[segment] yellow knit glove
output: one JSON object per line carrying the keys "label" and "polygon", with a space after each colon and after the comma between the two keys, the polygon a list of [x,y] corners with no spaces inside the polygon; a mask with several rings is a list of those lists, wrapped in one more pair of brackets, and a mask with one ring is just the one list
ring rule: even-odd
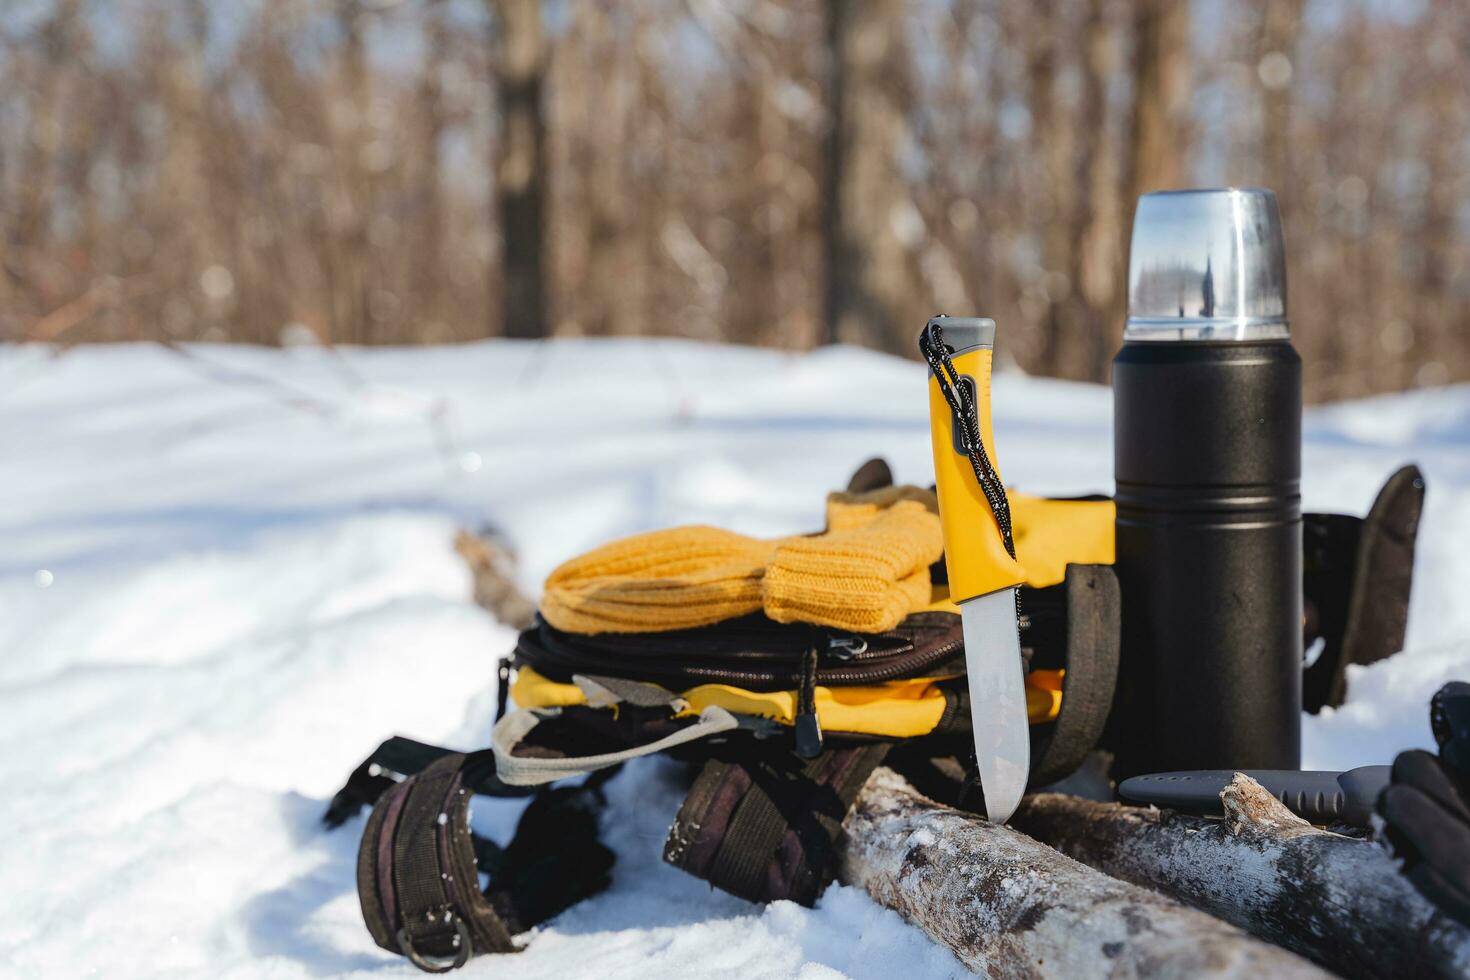
{"label": "yellow knit glove", "polygon": [[708,625],[762,610],[774,620],[811,622],[859,632],[879,632],[893,627],[909,613],[925,607],[931,600],[928,566],[942,553],[942,533],[937,516],[917,502],[883,491],[860,495],[833,494],[828,503],[828,531],[816,536],[761,540],[706,526],[683,527],[630,536],[593,550],[558,567],[547,579],[540,610],[547,623],[566,632],[582,633],[667,631]]}
{"label": "yellow knit glove", "polygon": [[939,558],[944,548],[940,520],[919,502],[905,498],[882,510],[845,509],[840,501],[829,500],[829,526],[835,528],[821,535],[785,541],[776,550],[762,581],[765,614],[779,622],[803,621],[859,632],[879,632],[893,628],[907,615],[929,603],[931,594],[928,566]]}
{"label": "yellow knit glove", "polygon": [[703,626],[754,612],[761,608],[761,582],[766,565],[782,540],[764,541],[708,526],[690,526],[646,533],[618,540],[564,563],[549,575],[539,610],[549,624],[564,631],[578,633],[663,631]]}

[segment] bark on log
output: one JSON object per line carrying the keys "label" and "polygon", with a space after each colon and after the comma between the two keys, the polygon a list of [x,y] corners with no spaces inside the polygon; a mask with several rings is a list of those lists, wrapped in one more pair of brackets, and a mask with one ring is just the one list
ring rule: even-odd
{"label": "bark on log", "polygon": [[1215,821],[1156,809],[1104,804],[1055,793],[1029,797],[1011,822],[1016,828],[1105,873],[1162,892],[1238,926],[1262,938],[1306,955],[1347,977],[1470,977],[1470,931],[1437,911],[1398,872],[1390,858],[1375,844],[1319,830],[1292,814],[1257,783],[1240,774],[1222,795],[1227,817]]}
{"label": "bark on log", "polygon": [[1098,873],[1013,830],[932,803],[889,769],[879,768],[870,779],[844,823],[845,839],[840,870],[841,880],[865,889],[877,902],[895,910],[951,950],[974,972],[993,977],[1320,977],[1326,975],[1304,959],[1254,939],[1233,926],[1163,896]]}

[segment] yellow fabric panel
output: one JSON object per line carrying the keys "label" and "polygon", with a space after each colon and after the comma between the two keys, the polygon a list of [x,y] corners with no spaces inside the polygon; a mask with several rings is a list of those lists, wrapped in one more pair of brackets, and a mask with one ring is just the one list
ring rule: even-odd
{"label": "yellow fabric panel", "polygon": [[1013,534],[1019,560],[1026,570],[1026,584],[1037,588],[1051,586],[1064,581],[1066,564],[1114,564],[1115,505],[1112,501],[1076,501],[1047,499],[1007,490],[1012,514]]}
{"label": "yellow fabric panel", "polygon": [[1054,670],[1033,670],[1028,673],[1025,680],[1028,709],[1028,718],[1031,724],[1053,721],[1059,716],[1062,699],[1062,684],[1065,673],[1064,668]]}
{"label": "yellow fabric panel", "polygon": [[[832,688],[816,686],[814,693],[818,717],[824,730],[851,732],[893,737],[913,737],[931,732],[942,717],[945,704],[944,696],[929,679],[919,683],[911,681],[897,685]],[[725,685],[700,685],[684,693],[690,707],[680,716],[696,716],[709,705],[719,705],[735,713],[768,718],[785,725],[794,725],[797,697],[795,691],[753,692]]]}
{"label": "yellow fabric panel", "polygon": [[552,681],[530,667],[519,667],[515,673],[515,678],[510,690],[510,696],[516,705],[522,708],[541,707],[561,707],[586,703],[586,698],[582,691],[574,685]]}
{"label": "yellow fabric panel", "polygon": [[[831,688],[822,686],[815,687],[815,699],[819,721],[824,729],[892,737],[914,737],[930,733],[943,715],[945,699],[934,678],[916,678],[869,686]],[[738,714],[769,718],[787,726],[795,724],[796,696],[794,691],[755,692],[719,684],[706,684],[682,692],[690,707],[679,716],[697,716],[706,706],[717,705]],[[582,691],[574,685],[552,681],[528,667],[520,667],[510,693],[518,707],[557,707],[586,703]],[[1026,676],[1028,713],[1032,725],[1056,719],[1060,706],[1060,671],[1034,671]]]}

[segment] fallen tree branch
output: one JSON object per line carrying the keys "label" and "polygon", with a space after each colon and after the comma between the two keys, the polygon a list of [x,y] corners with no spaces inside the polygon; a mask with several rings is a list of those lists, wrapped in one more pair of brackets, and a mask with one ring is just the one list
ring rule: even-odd
{"label": "fallen tree branch", "polygon": [[519,589],[513,577],[513,559],[502,543],[488,533],[477,535],[467,530],[460,530],[456,535],[454,547],[472,571],[474,590],[474,601],[495,616],[499,621],[519,630],[525,629],[533,621],[536,607]]}
{"label": "fallen tree branch", "polygon": [[1304,959],[1254,939],[1233,926],[1163,896],[1096,872],[1009,828],[993,825],[976,816],[935,805],[889,769],[879,768],[870,779],[846,819],[840,877],[897,912],[948,948],[975,973],[996,977],[1068,976],[1231,977],[1319,977],[1325,974]]}
{"label": "fallen tree branch", "polygon": [[1470,931],[1447,917],[1416,892],[1378,845],[1316,829],[1291,813],[1256,782],[1240,774],[1221,795],[1227,817],[1213,820],[1153,809],[1106,804],[1058,794],[1039,794],[1026,800],[1012,822],[1018,829],[1105,873],[1162,892],[1230,922],[1262,938],[1301,953],[1349,977],[1461,977],[1470,975]]}

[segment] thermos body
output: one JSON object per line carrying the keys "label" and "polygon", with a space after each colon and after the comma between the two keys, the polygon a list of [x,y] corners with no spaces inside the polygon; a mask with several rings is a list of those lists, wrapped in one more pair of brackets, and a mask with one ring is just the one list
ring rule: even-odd
{"label": "thermos body", "polygon": [[1289,339],[1283,238],[1274,195],[1263,189],[1231,189],[1147,193],[1138,202],[1129,259],[1129,316],[1112,374],[1115,408],[1116,564],[1123,604],[1118,690],[1108,732],[1118,777],[1161,771],[1213,769],[1295,769],[1299,767],[1302,663],[1301,362]]}
{"label": "thermos body", "polygon": [[1125,343],[1112,365],[1115,398],[1116,568],[1124,601],[1122,651],[1118,687],[1115,776],[1188,769],[1298,769],[1300,762],[1302,603],[1300,472],[1301,361],[1288,340],[1251,343]]}

